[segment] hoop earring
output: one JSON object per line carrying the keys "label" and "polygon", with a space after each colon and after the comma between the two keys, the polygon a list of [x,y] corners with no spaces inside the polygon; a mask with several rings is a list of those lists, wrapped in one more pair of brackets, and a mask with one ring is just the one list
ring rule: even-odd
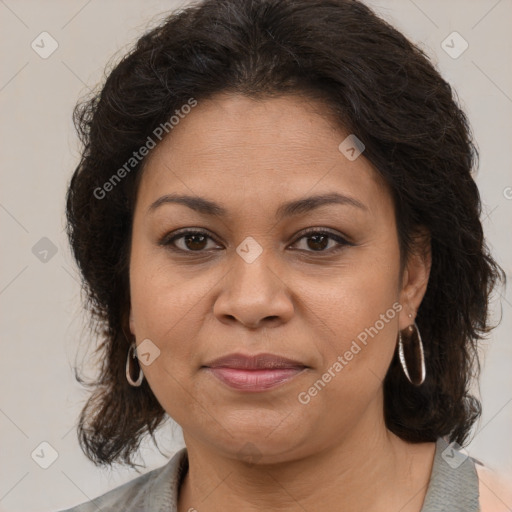
{"label": "hoop earring", "polygon": [[[404,346],[401,332],[399,330],[398,343],[398,349],[400,362],[406,377],[410,383],[416,386],[420,386],[425,381],[426,371],[423,346],[421,336],[418,327],[415,322],[407,328],[409,337],[408,344],[410,349],[414,351],[416,356],[419,356],[420,363],[419,368],[419,372],[415,370],[413,379],[411,379],[404,353]],[[417,346],[413,347],[415,340]]]}
{"label": "hoop earring", "polygon": [[129,384],[134,387],[139,387],[142,383],[144,378],[144,374],[139,364],[138,366],[139,370],[138,378],[135,382],[130,374],[132,374],[131,369],[131,359],[137,359],[136,348],[136,344],[132,343],[129,349],[126,364],[126,378]]}

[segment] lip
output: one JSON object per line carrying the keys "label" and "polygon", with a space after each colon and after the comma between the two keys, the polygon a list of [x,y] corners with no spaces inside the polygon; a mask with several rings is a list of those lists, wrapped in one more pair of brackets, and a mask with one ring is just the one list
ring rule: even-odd
{"label": "lip", "polygon": [[307,366],[298,361],[268,353],[264,353],[252,355],[247,355],[239,353],[234,353],[223,356],[203,365],[210,368],[231,368],[247,370],[261,370],[265,369],[270,370],[288,368],[304,368]]}
{"label": "lip", "polygon": [[202,367],[232,389],[241,391],[252,392],[262,392],[280,386],[306,370],[307,366],[297,361],[272,354],[265,353],[256,355],[230,354],[214,360]]}

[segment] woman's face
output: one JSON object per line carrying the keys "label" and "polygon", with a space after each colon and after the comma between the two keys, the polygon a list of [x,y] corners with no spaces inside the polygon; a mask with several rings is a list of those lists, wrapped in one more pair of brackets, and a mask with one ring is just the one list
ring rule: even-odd
{"label": "woman's face", "polygon": [[[258,101],[239,96],[220,95],[209,101],[200,102],[150,154],[140,183],[134,215],[130,268],[131,315],[129,328],[143,347],[139,352],[145,377],[164,410],[182,426],[186,442],[203,444],[228,457],[241,457],[249,448],[266,462],[277,462],[318,452],[354,434],[383,425],[383,381],[395,348],[398,330],[407,327],[421,300],[428,277],[427,265],[412,258],[400,281],[399,247],[391,195],[369,162],[340,144],[349,134],[336,129],[320,114],[322,106],[294,96]],[[209,362],[230,354],[256,355],[264,352],[297,361],[296,368],[256,370],[211,369]],[[171,195],[198,197],[218,207],[197,209],[171,200]],[[171,240],[179,229],[203,232]],[[338,194],[337,201],[312,201],[312,197]],[[319,233],[303,235],[310,227]]]}

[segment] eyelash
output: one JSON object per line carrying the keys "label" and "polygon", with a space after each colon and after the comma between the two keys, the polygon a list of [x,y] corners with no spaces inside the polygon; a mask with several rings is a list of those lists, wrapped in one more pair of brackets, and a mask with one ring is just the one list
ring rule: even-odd
{"label": "eyelash", "polygon": [[[332,240],[336,241],[338,245],[330,249],[317,251],[311,250],[305,250],[306,253],[321,254],[333,254],[343,249],[347,246],[353,246],[355,245],[339,235],[323,229],[317,229],[311,228],[301,233],[301,235],[293,242],[292,246],[302,239],[316,235],[322,235],[326,236]],[[200,235],[205,236],[217,243],[219,243],[205,231],[188,229],[172,234],[167,234],[159,241],[159,245],[164,246],[175,252],[188,253],[195,253],[199,254],[208,251],[204,250],[199,250],[197,251],[181,249],[175,246],[174,242],[179,239],[194,235]]]}

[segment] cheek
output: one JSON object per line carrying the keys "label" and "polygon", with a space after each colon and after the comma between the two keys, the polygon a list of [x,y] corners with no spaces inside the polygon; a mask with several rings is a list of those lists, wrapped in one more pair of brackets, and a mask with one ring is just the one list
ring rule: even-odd
{"label": "cheek", "polygon": [[161,254],[155,254],[151,248],[135,247],[132,256],[130,270],[130,286],[132,315],[134,323],[134,333],[138,343],[145,339],[151,340],[158,348],[160,352],[159,357],[150,365],[143,368],[145,376],[159,401],[165,405],[165,395],[185,399],[182,387],[190,379],[200,363],[196,340],[200,339],[199,332],[205,321],[205,297],[215,282],[198,273],[195,278],[189,273],[181,273],[172,268]]}
{"label": "cheek", "polygon": [[[336,277],[316,288],[311,287],[308,299],[308,307],[314,314],[309,317],[317,326],[317,332],[322,334],[312,338],[315,342],[315,349],[322,354],[322,366],[319,370],[321,382],[327,383],[330,390],[321,400],[336,400],[336,396],[346,398],[350,404],[358,395],[364,401],[365,394],[376,393],[381,385],[393,356],[396,345],[399,315],[402,305],[398,302],[399,296],[398,284],[399,270],[399,261],[392,257],[394,253],[390,251],[391,257],[379,257],[368,252],[355,258],[352,264],[334,274]],[[321,383],[317,386],[324,393]]]}
{"label": "cheek", "polygon": [[132,312],[135,325],[135,335],[138,343],[145,339],[149,339],[159,348],[159,355],[150,365],[143,367],[145,377],[159,403],[178,422],[185,421],[195,405],[192,399],[195,395],[189,385],[195,367],[194,362],[197,355],[194,351],[194,340],[196,336],[192,326],[198,326],[201,322],[198,316],[197,304],[200,300],[193,286],[180,279],[168,279],[159,269],[155,270],[148,264],[138,270],[134,260],[134,268],[132,273],[131,290]]}
{"label": "cheek", "polygon": [[167,332],[167,338],[172,338],[172,330],[175,326],[177,329],[190,311],[194,315],[194,306],[199,304],[207,289],[207,284],[203,280],[193,279],[191,273],[182,272],[171,266],[165,252],[160,248],[154,247],[141,236],[134,238],[130,266],[130,294],[133,318],[139,336],[149,337],[153,336],[156,342],[162,343]]}
{"label": "cheek", "polygon": [[395,350],[399,312],[402,306],[398,303],[396,288],[393,281],[372,279],[357,279],[345,288],[334,287],[327,293],[316,297],[316,303],[310,303],[312,308],[316,307],[314,319],[322,314],[322,322],[318,322],[320,336],[312,338],[316,340],[314,349],[321,355],[322,364],[301,387],[297,399],[303,409],[304,417],[313,418],[322,417],[322,430],[329,432],[336,432],[340,435],[346,430],[350,430],[367,409],[369,404],[380,399],[382,384]]}
{"label": "cheek", "polygon": [[[373,325],[379,319],[381,314],[385,314],[399,298],[398,281],[398,263],[394,264],[388,260],[368,257],[363,252],[354,257],[351,262],[342,268],[331,270],[331,275],[328,280],[323,280],[317,283],[312,280],[302,289],[301,296],[307,298],[308,305],[319,319],[323,320],[326,328],[326,335],[336,336],[343,340],[355,338],[361,332]],[[393,317],[386,325],[396,323],[398,319],[393,308],[388,316]]]}

